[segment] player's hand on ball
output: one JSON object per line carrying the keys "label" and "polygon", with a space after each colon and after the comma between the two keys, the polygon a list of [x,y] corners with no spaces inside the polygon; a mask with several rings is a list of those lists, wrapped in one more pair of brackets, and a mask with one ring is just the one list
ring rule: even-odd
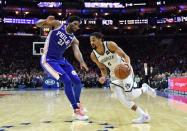
{"label": "player's hand on ball", "polygon": [[131,70],[131,65],[130,64],[125,62],[124,65],[128,67],[129,70]]}
{"label": "player's hand on ball", "polygon": [[87,72],[89,69],[86,64],[87,63],[84,62],[80,63],[80,68],[83,69],[84,68]]}
{"label": "player's hand on ball", "polygon": [[99,80],[100,83],[103,84],[104,84],[104,83],[106,80],[106,78],[104,77],[100,77]]}

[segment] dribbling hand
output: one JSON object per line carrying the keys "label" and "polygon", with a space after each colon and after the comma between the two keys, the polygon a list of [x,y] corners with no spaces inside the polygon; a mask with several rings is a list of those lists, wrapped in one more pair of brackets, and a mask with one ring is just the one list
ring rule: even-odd
{"label": "dribbling hand", "polygon": [[106,80],[107,79],[103,76],[99,78],[99,82],[102,84],[104,84]]}
{"label": "dribbling hand", "polygon": [[80,68],[83,69],[84,68],[87,72],[89,69],[86,64],[87,63],[84,62],[80,63]]}
{"label": "dribbling hand", "polygon": [[128,63],[124,62],[124,65],[127,66],[130,71],[131,69],[131,65]]}

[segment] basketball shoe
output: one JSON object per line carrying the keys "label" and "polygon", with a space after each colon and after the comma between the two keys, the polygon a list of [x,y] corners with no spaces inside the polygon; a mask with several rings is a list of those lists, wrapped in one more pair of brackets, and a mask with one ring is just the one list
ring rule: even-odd
{"label": "basketball shoe", "polygon": [[142,114],[139,118],[132,120],[132,123],[136,124],[140,124],[149,122],[151,119],[150,115],[148,114]]}
{"label": "basketball shoe", "polygon": [[84,113],[88,112],[86,108],[84,107],[83,106],[81,103],[77,103],[78,106],[83,113]]}
{"label": "basketball shoe", "polygon": [[86,115],[84,113],[80,108],[78,108],[74,110],[74,115],[75,119],[85,121],[83,120],[88,120],[89,117]]}

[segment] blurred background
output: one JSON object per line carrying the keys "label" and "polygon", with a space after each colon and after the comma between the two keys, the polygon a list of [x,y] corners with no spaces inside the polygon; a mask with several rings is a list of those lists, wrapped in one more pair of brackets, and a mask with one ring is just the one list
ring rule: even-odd
{"label": "blurred background", "polygon": [[75,67],[85,87],[87,88],[104,87],[97,82],[99,71],[95,64],[90,59],[91,48],[89,42],[89,34],[95,31],[101,32],[105,35],[104,39],[114,41],[130,56],[135,74],[135,80],[140,86],[142,82],[147,82],[154,88],[156,88],[161,91],[168,90],[173,90],[185,94],[187,91],[187,11],[187,0],[49,0],[45,1],[39,0],[0,0],[0,86],[1,90],[10,90],[28,88],[35,88],[48,87],[46,88],[60,87],[60,84],[45,74],[40,65],[40,56],[46,37],[51,29],[49,27],[39,28],[35,27],[35,22],[39,19],[44,19],[48,16],[53,15],[64,24],[69,15],[76,15],[81,17],[81,29],[75,34],[80,42],[80,48],[83,54],[83,56],[90,69],[88,73],[79,69],[79,64],[74,58],[71,47],[65,54],[67,58]]}

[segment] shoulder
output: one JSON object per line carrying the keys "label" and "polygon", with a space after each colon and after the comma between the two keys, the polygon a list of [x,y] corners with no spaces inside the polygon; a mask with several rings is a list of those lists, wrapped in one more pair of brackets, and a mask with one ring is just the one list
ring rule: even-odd
{"label": "shoulder", "polygon": [[118,45],[113,41],[108,41],[107,44],[108,47],[111,48],[109,47],[114,47]]}
{"label": "shoulder", "polygon": [[117,48],[117,44],[113,41],[108,41],[107,44],[108,49],[112,52],[115,52],[116,48]]}

